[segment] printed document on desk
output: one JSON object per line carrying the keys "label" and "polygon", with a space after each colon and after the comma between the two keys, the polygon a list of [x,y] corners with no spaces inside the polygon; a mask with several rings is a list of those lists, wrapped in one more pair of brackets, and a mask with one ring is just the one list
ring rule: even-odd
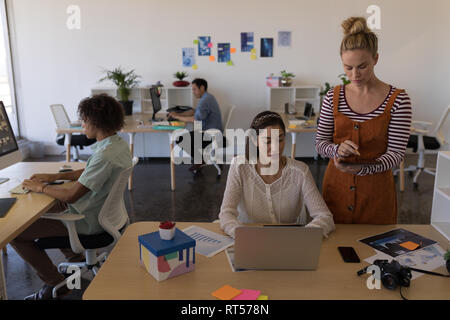
{"label": "printed document on desk", "polygon": [[190,226],[182,231],[195,240],[196,240],[196,253],[211,257],[229,247],[234,245],[234,240],[230,237],[218,234],[214,232],[201,228],[197,226]]}
{"label": "printed document on desk", "polygon": [[[438,268],[445,265],[444,255],[445,251],[437,244],[433,244],[422,249],[403,254],[393,258],[387,254],[376,250],[377,254],[363,260],[371,264],[376,260],[388,260],[389,262],[393,259],[397,261],[403,266],[429,271],[433,271]],[[413,280],[425,274],[413,271],[412,271],[412,280]]]}

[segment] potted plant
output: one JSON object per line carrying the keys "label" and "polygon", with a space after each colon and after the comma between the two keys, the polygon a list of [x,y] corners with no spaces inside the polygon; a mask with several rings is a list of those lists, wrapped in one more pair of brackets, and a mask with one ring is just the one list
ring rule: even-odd
{"label": "potted plant", "polygon": [[288,87],[292,85],[292,78],[293,78],[296,76],[292,73],[286,72],[286,70],[282,70],[284,71],[281,71],[281,85],[285,87]]}
{"label": "potted plant", "polygon": [[165,222],[161,222],[159,228],[159,234],[161,239],[164,240],[172,240],[175,234],[175,225],[176,223],[169,221],[163,221]]}
{"label": "potted plant", "polygon": [[[326,82],[325,85],[325,87],[320,93],[321,100],[320,105],[322,105],[323,99],[323,98],[332,87],[331,87],[330,83]],[[347,79],[347,78],[344,72],[343,74],[338,75],[338,76],[341,80],[343,85],[346,85],[350,83],[351,81]]]}
{"label": "potted plant", "polygon": [[141,78],[134,73],[134,69],[128,72],[123,71],[120,66],[112,70],[105,70],[106,76],[100,79],[99,82],[104,82],[102,81],[108,80],[112,81],[117,87],[119,97],[119,101],[123,106],[125,111],[125,115],[131,115],[132,111],[133,101],[129,99],[131,93],[131,89],[135,87],[139,82],[138,78]]}
{"label": "potted plant", "polygon": [[174,74],[174,77],[178,79],[178,81],[173,82],[173,85],[176,87],[185,87],[189,85],[190,83],[187,81],[182,80],[188,76],[187,72],[181,72],[179,71]]}
{"label": "potted plant", "polygon": [[446,261],[446,267],[448,272],[450,273],[450,250],[447,250],[446,255],[445,253],[444,258]]}

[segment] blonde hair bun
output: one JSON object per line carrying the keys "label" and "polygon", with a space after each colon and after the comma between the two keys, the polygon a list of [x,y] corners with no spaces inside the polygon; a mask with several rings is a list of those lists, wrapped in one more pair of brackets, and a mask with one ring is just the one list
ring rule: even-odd
{"label": "blonde hair bun", "polygon": [[361,33],[370,33],[372,32],[368,27],[367,23],[366,18],[362,17],[351,17],[347,19],[342,23],[342,27],[344,32],[344,36]]}
{"label": "blonde hair bun", "polygon": [[378,39],[376,35],[373,31],[369,29],[366,19],[363,17],[351,17],[342,22],[342,27],[344,31],[344,37],[341,43],[340,53],[342,57],[342,52],[349,50],[361,49],[368,50],[374,58],[377,54],[378,50]]}

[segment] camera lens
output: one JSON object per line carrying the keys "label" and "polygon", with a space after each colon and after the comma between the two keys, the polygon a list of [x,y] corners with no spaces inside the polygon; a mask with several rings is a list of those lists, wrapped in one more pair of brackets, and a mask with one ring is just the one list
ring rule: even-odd
{"label": "camera lens", "polygon": [[397,288],[398,283],[397,279],[394,275],[390,274],[384,274],[381,279],[384,286],[387,288],[392,290]]}

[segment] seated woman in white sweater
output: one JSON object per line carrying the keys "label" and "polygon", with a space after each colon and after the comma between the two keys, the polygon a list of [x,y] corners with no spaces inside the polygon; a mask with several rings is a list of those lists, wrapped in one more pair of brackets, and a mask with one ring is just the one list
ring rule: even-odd
{"label": "seated woman in white sweater", "polygon": [[[291,224],[298,223],[303,206],[306,205],[310,215],[313,219],[306,227],[321,227],[325,237],[335,229],[333,217],[317,188],[307,165],[302,162],[286,158],[283,154],[285,143],[285,127],[280,115],[274,112],[266,111],[257,115],[252,123],[251,128],[255,130],[256,137],[247,137],[246,156],[237,156],[232,160],[228,175],[226,188],[219,216],[221,228],[229,235],[234,238],[235,228],[240,225],[249,223],[276,224]],[[248,156],[252,145],[256,151],[255,157]],[[273,139],[278,138],[278,147]]]}

